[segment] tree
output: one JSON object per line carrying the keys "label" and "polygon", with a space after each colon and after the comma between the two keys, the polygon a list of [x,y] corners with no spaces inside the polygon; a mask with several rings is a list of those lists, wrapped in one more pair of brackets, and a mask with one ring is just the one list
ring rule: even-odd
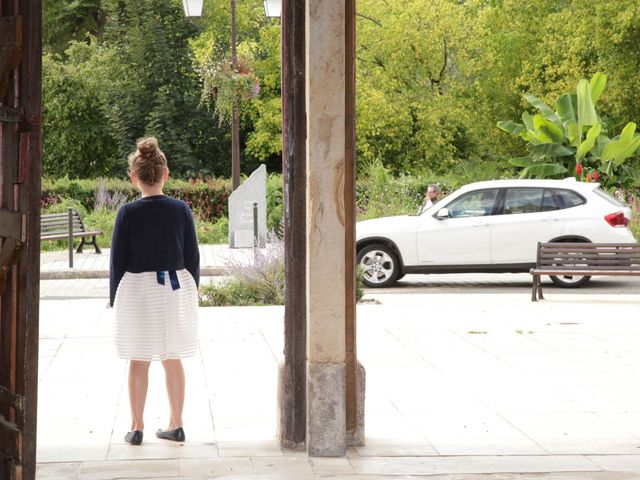
{"label": "tree", "polygon": [[43,3],[43,44],[45,52],[63,55],[72,41],[85,41],[89,37],[96,37],[101,32],[105,19],[100,0],[48,0]]}
{"label": "tree", "polygon": [[88,177],[109,175],[115,173],[124,173],[124,168],[118,169],[118,126],[113,123],[112,101],[115,86],[126,77],[126,67],[114,50],[102,47],[95,40],[88,44],[83,42],[72,42],[65,53],[66,58],[53,54],[45,54],[43,58],[43,86],[44,98],[43,121],[43,167],[45,174],[56,177],[68,175],[72,177]]}

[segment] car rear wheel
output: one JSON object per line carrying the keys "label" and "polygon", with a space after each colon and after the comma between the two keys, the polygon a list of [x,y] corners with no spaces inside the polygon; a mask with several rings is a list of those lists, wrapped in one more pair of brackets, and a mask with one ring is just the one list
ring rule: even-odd
{"label": "car rear wheel", "polygon": [[554,284],[560,287],[565,288],[577,288],[583,285],[589,281],[591,277],[589,276],[567,275],[561,276],[550,276],[550,278]]}
{"label": "car rear wheel", "polygon": [[[585,284],[590,280],[591,276],[573,275],[562,275],[560,276],[550,276],[550,278],[554,284],[560,287],[565,288],[577,288]],[[577,240],[569,239],[564,242],[587,243],[582,240]],[[576,263],[579,263],[579,259],[576,259]]]}
{"label": "car rear wheel", "polygon": [[357,255],[357,262],[361,267],[363,271],[363,275],[362,280],[365,286],[372,288],[380,288],[389,286],[396,282],[400,274],[400,264],[397,256],[393,249],[383,244],[375,244],[366,246],[359,251]]}

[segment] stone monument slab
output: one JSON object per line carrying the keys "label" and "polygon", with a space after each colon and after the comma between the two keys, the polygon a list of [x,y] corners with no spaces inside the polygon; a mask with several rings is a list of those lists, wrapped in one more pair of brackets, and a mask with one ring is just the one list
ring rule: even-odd
{"label": "stone monument slab", "polygon": [[263,164],[250,175],[248,179],[237,188],[230,196],[228,201],[229,217],[229,248],[254,248],[254,203],[257,204],[257,247],[265,247],[267,234],[266,209],[267,205],[266,196],[266,187],[267,175],[266,166]]}

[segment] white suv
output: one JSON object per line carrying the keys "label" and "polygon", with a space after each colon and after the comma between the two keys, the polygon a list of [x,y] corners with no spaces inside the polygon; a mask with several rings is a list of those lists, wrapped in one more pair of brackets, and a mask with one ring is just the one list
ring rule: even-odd
{"label": "white suv", "polygon": [[[560,180],[499,180],[469,184],[452,193],[418,215],[395,216],[363,221],[356,224],[357,261],[364,269],[363,282],[370,287],[384,287],[390,285],[407,273],[522,272],[527,271],[536,264],[537,242],[577,242],[634,243],[635,239],[627,226],[631,217],[631,209],[594,183],[577,182],[573,179]],[[551,277],[555,284],[567,287],[576,287],[588,281],[589,277]]]}

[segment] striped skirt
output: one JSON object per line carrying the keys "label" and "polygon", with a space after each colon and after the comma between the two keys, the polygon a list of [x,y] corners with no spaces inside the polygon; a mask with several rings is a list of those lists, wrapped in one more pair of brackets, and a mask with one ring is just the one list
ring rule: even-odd
{"label": "striped skirt", "polygon": [[115,333],[114,337],[117,353],[120,358],[145,361],[173,359],[178,359],[194,355],[198,347],[197,316],[198,298],[196,285],[194,279],[186,269],[176,271],[180,287],[174,290],[166,272],[164,285],[159,283],[156,272],[131,273],[126,272],[119,284],[114,303],[115,325]]}

